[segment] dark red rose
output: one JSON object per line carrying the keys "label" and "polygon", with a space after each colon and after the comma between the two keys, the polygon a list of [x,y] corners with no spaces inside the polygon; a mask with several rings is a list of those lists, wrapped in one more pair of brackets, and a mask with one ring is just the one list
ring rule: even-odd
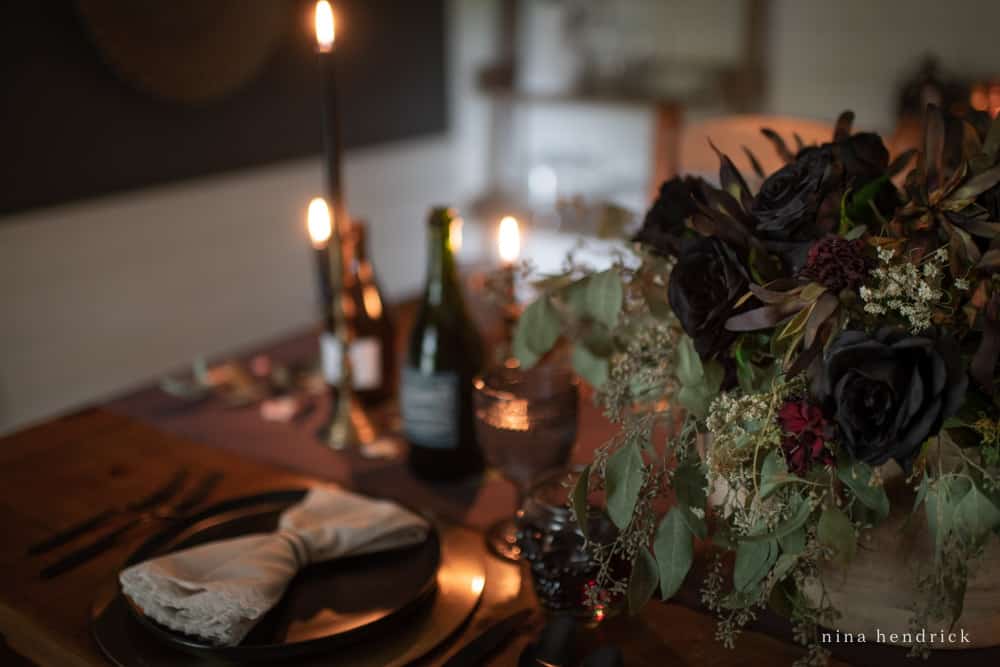
{"label": "dark red rose", "polygon": [[787,402],[780,409],[778,418],[783,431],[783,438],[781,444],[789,470],[799,475],[804,475],[814,466],[818,465],[822,466],[833,465],[833,455],[826,445],[832,430],[830,424],[826,421],[820,408],[804,400]]}
{"label": "dark red rose", "polygon": [[807,254],[806,264],[800,273],[802,277],[820,284],[835,294],[846,288],[855,289],[865,281],[868,273],[868,263],[865,253],[866,243],[861,240],[848,240],[838,236],[829,235],[811,245]]}

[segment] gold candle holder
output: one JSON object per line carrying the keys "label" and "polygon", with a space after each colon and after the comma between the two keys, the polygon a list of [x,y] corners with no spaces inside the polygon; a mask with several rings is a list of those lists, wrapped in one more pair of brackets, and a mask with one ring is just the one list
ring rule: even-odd
{"label": "gold candle holder", "polygon": [[348,296],[345,289],[343,251],[341,226],[338,215],[331,218],[329,208],[323,198],[315,198],[309,206],[309,230],[329,229],[329,242],[325,245],[330,269],[328,273],[329,279],[330,311],[333,323],[333,333],[339,353],[339,376],[335,390],[331,389],[331,411],[329,421],[320,429],[319,436],[326,445],[335,450],[356,450],[373,442],[376,437],[376,430],[353,390],[353,369],[350,354],[352,334],[347,324],[343,303]]}

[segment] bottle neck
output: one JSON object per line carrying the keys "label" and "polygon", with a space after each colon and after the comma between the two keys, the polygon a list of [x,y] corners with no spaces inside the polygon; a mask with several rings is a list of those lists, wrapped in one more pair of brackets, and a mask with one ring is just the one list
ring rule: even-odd
{"label": "bottle neck", "polygon": [[455,305],[461,304],[460,290],[456,264],[450,241],[449,225],[433,222],[429,225],[428,242],[428,270],[425,291],[425,301],[432,305],[450,304]]}

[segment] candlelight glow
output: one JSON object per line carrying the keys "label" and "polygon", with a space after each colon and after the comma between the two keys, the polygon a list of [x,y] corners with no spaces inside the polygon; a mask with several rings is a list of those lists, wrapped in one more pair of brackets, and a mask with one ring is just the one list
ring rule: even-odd
{"label": "candlelight glow", "polygon": [[449,244],[454,254],[458,254],[461,250],[463,241],[463,219],[457,217],[452,219],[449,225]]}
{"label": "candlelight glow", "polygon": [[520,252],[520,234],[517,220],[511,216],[505,216],[500,223],[498,237],[500,259],[505,263],[511,264],[518,260]]}
{"label": "candlelight glow", "polygon": [[315,12],[315,26],[316,38],[319,49],[324,52],[330,51],[335,39],[335,33],[334,18],[332,8],[328,0],[320,0],[316,3]]}
{"label": "candlelight glow", "polygon": [[331,219],[329,209],[326,202],[323,198],[318,197],[311,200],[308,208],[307,223],[308,230],[313,246],[318,249],[324,247],[330,238],[332,231]]}
{"label": "candlelight glow", "polygon": [[362,299],[365,310],[369,318],[375,320],[382,316],[382,303],[377,289],[374,284],[364,285],[362,292]]}

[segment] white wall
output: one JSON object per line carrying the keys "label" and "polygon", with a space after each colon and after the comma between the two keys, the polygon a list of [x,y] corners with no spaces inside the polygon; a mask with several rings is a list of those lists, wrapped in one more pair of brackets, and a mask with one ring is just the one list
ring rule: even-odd
{"label": "white wall", "polygon": [[[0,433],[144,383],[201,355],[219,355],[305,326],[316,319],[315,270],[305,231],[305,210],[310,198],[321,192],[321,164],[317,158],[248,170],[0,218]],[[381,281],[391,299],[414,292],[424,271],[426,212],[431,205],[463,201],[483,188],[486,101],[472,99],[473,70],[492,58],[495,0],[451,0],[449,59],[451,110],[449,135],[348,152],[344,176],[351,213],[370,220],[371,249]]]}
{"label": "white wall", "polygon": [[977,0],[771,0],[768,42],[769,109],[777,113],[830,120],[847,107],[857,112],[857,125],[884,131],[893,128],[896,87],[911,74],[927,51],[937,54],[943,67],[955,71],[996,75],[1000,72],[1000,41],[996,38],[1000,21],[1000,1]]}
{"label": "white wall", "polygon": [[[0,222],[0,305],[3,315],[0,349],[0,432],[152,378],[200,355],[215,355],[305,326],[316,319],[315,269],[304,226],[305,206],[321,189],[321,162],[311,159],[8,217]],[[453,146],[448,138],[435,138],[351,154],[344,169],[352,209],[370,220],[374,259],[390,297],[413,290],[423,267],[425,211],[430,204],[455,200],[454,174],[426,166],[450,164]]]}

